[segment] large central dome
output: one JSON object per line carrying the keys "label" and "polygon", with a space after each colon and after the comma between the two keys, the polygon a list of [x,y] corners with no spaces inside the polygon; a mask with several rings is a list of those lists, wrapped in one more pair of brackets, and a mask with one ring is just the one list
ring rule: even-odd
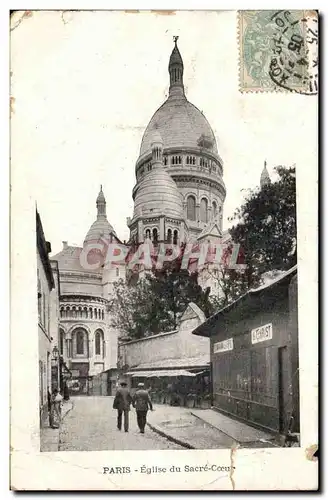
{"label": "large central dome", "polygon": [[150,152],[154,136],[159,131],[162,137],[165,149],[182,146],[189,148],[196,148],[203,147],[205,140],[206,148],[217,154],[217,147],[216,140],[210,125],[205,117],[198,108],[189,102],[186,98],[184,94],[179,95],[171,95],[167,100],[155,113],[145,131],[142,141],[140,151],[140,156]]}

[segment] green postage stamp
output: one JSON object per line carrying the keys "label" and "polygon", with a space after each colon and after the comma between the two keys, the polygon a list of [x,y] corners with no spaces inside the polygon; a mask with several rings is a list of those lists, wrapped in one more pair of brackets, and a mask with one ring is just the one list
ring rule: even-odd
{"label": "green postage stamp", "polygon": [[317,11],[291,10],[262,10],[260,11],[238,11],[239,46],[240,56],[239,67],[240,91],[245,92],[263,91],[268,92],[276,91],[297,92],[303,94],[318,94],[318,15]]}

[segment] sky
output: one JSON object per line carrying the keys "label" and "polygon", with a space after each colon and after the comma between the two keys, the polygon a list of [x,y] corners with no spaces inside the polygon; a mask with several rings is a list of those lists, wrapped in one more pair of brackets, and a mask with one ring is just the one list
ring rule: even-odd
{"label": "sky", "polygon": [[187,98],[205,114],[214,132],[224,167],[223,177],[227,191],[224,207],[224,229],[229,227],[229,218],[241,204],[248,189],[257,187],[265,159],[270,175],[274,178],[273,168],[277,165],[296,165],[297,176],[316,165],[317,146],[316,135],[317,107],[313,97],[288,93],[240,93],[238,84],[239,48],[236,11],[194,12],[183,11],[168,15],[145,12],[133,13],[102,11],[61,12],[57,11],[36,11],[19,23],[20,13],[12,21],[11,48],[11,84],[12,106],[11,137],[11,170],[24,186],[24,195],[36,201],[41,217],[46,238],[51,242],[53,255],[62,249],[62,240],[74,245],[81,245],[90,226],[96,218],[96,198],[102,183],[107,203],[107,215],[121,241],[130,237],[125,221],[133,212],[132,190],[135,183],[135,168],[143,133],[153,114],[167,97],[169,84],[168,64],[173,45],[173,35],[179,35],[178,45],[184,62],[184,81]]}

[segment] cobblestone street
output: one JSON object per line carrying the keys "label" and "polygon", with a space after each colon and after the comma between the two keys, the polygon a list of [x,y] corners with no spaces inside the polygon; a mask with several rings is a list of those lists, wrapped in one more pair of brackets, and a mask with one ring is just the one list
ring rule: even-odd
{"label": "cobblestone street", "polygon": [[130,421],[129,432],[118,431],[116,422],[117,412],[112,409],[113,397],[82,396],[72,398],[73,408],[64,419],[60,434],[60,438],[59,451],[78,451],[121,450],[180,449],[184,448],[170,441],[154,432],[147,426],[144,435],[140,434],[137,427],[136,416],[133,408],[130,412]]}

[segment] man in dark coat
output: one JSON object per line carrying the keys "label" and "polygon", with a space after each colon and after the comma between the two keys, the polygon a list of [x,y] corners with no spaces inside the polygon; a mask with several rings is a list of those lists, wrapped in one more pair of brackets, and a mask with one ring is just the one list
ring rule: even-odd
{"label": "man in dark coat", "polygon": [[129,426],[129,416],[130,406],[132,402],[132,398],[129,390],[127,387],[127,383],[123,381],[120,383],[121,387],[117,391],[114,399],[113,406],[114,409],[117,409],[118,413],[117,418],[117,427],[120,431],[122,427],[122,416],[124,413],[124,428],[125,432],[128,432]]}
{"label": "man in dark coat", "polygon": [[148,391],[144,387],[144,383],[139,383],[138,388],[134,395],[133,400],[133,405],[136,409],[137,419],[138,426],[140,430],[140,433],[144,433],[144,431],[147,419],[147,413],[149,408],[153,412],[153,408],[152,403]]}

